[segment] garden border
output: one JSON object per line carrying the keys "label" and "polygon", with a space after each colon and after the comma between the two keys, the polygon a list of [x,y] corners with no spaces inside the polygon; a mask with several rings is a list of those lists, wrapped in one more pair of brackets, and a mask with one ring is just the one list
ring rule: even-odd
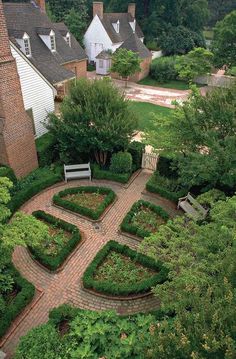
{"label": "garden border", "polygon": [[130,186],[139,175],[142,171],[142,167],[134,172],[133,173],[130,177],[129,181],[128,182],[123,184],[123,183],[117,181],[106,179],[98,179],[94,177],[92,177],[93,182],[94,181],[99,181],[97,182],[102,183],[104,180],[104,183],[109,182],[112,184],[116,185],[122,188],[128,189]]}

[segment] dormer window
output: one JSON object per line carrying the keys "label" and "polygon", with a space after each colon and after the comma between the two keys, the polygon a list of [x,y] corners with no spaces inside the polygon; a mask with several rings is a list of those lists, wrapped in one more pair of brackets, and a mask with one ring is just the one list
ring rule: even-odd
{"label": "dormer window", "polygon": [[25,33],[23,37],[23,51],[27,57],[30,57],[31,56],[31,52],[30,39],[28,35],[28,34]]}
{"label": "dormer window", "polygon": [[129,22],[130,25],[134,33],[135,33],[136,27],[136,20],[135,18],[133,22]]}
{"label": "dormer window", "polygon": [[56,51],[56,46],[55,35],[54,31],[51,31],[50,34],[50,41],[51,51],[54,52]]}
{"label": "dormer window", "polygon": [[112,23],[113,26],[116,32],[119,33],[120,31],[120,23],[119,19],[116,23]]}
{"label": "dormer window", "polygon": [[71,47],[71,36],[69,32],[66,34],[66,37],[64,37],[65,40],[70,47]]}

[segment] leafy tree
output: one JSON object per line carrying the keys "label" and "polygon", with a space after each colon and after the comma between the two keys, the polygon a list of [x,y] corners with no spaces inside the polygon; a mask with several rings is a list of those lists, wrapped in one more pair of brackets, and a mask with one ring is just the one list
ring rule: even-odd
{"label": "leafy tree", "polygon": [[161,148],[166,151],[171,152],[175,152],[179,161],[178,168],[181,184],[191,186],[199,185],[203,186],[208,185],[209,189],[218,186],[222,186],[226,189],[234,191],[236,180],[236,165],[234,149],[236,148],[236,124],[235,120],[236,102],[236,94],[235,87],[224,89],[216,89],[212,91],[205,96],[201,96],[198,90],[195,88],[188,101],[182,105],[178,105],[173,117],[169,118],[156,118],[155,125],[157,130],[149,133],[149,142],[156,148]]}
{"label": "leafy tree", "polygon": [[65,23],[68,27],[70,31],[80,43],[81,44],[83,44],[83,40],[84,34],[86,30],[88,20],[87,9],[86,5],[84,0],[80,0],[80,8],[76,10],[75,9],[75,8],[70,9],[70,10],[66,16],[65,14]]}
{"label": "leafy tree", "polygon": [[216,22],[221,20],[228,14],[232,11],[236,9],[236,0],[208,0],[208,1],[210,13],[209,23],[208,21],[209,26],[215,26]]}
{"label": "leafy tree", "polygon": [[6,205],[10,200],[10,191],[9,191],[13,186],[12,182],[9,179],[5,177],[0,177],[0,223],[5,221],[6,219],[10,217],[10,210],[9,210]]}
{"label": "leafy tree", "polygon": [[129,108],[129,103],[121,92],[108,79],[92,81],[84,79],[79,79],[76,83],[72,84],[69,95],[64,101],[61,108],[62,115],[60,119],[54,115],[50,115],[49,122],[49,128],[59,141],[59,149],[62,160],[70,163],[74,161],[78,162],[82,155],[87,154],[87,158],[92,152],[98,163],[105,165],[108,153],[111,153],[116,150],[126,149],[136,127],[136,118]]}
{"label": "leafy tree", "polygon": [[118,73],[121,77],[125,79],[125,83],[127,88],[127,82],[129,78],[129,77],[140,71],[141,71],[140,64],[141,60],[138,56],[137,54],[132,51],[125,49],[119,49],[113,54],[112,59],[112,64],[111,71],[114,72]]}
{"label": "leafy tree", "polygon": [[203,48],[195,48],[195,49],[191,51],[187,54],[183,56],[177,58],[175,67],[181,79],[186,79],[191,82],[198,76],[204,75],[211,71],[212,67],[213,58],[213,54],[210,51]]}
{"label": "leafy tree", "polygon": [[236,65],[236,45],[235,41],[236,35],[236,11],[233,11],[225,17],[222,21],[218,22],[214,30],[214,35],[212,45],[212,50],[214,54],[214,59],[216,66],[220,67],[226,64],[230,67]]}

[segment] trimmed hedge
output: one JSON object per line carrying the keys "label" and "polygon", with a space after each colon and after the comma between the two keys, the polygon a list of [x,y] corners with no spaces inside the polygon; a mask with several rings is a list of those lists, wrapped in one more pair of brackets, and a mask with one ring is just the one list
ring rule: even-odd
{"label": "trimmed hedge", "polygon": [[124,174],[117,174],[112,172],[108,170],[103,170],[99,168],[99,165],[95,164],[92,166],[93,174],[93,178],[98,179],[102,179],[109,180],[125,184],[126,183],[128,182],[132,174],[128,173]]}
{"label": "trimmed hedge", "polygon": [[12,196],[11,200],[8,205],[8,208],[11,210],[12,214],[20,208],[26,201],[46,188],[51,186],[62,180],[62,176],[60,174],[56,174],[52,172],[46,178],[42,176],[42,179],[38,179],[29,184],[27,187],[23,188],[17,192]]}
{"label": "trimmed hedge", "polygon": [[136,212],[138,212],[141,206],[144,206],[150,209],[161,217],[165,220],[169,220],[169,216],[167,212],[163,210],[160,206],[157,206],[149,202],[141,200],[135,202],[132,207],[131,210],[127,213],[120,226],[122,231],[135,235],[142,238],[146,237],[152,234],[149,230],[142,229],[135,225],[131,223],[131,221]]}
{"label": "trimmed hedge", "polygon": [[116,174],[123,174],[128,173],[129,175],[132,171],[132,157],[130,153],[128,152],[123,152],[119,151],[121,152],[115,153],[111,156],[110,171]]}
{"label": "trimmed hedge", "polygon": [[14,184],[18,183],[17,182],[17,179],[13,170],[9,167],[5,166],[1,166],[0,169],[0,177],[6,177]]}
{"label": "trimmed hedge", "polygon": [[182,189],[178,191],[174,192],[158,184],[158,181],[156,180],[156,176],[157,175],[153,174],[146,184],[146,190],[153,193],[156,193],[165,198],[177,203],[179,198],[184,196],[187,194],[188,190],[186,189]]}
{"label": "trimmed hedge", "polygon": [[72,237],[68,242],[55,257],[46,254],[39,248],[35,248],[29,247],[30,251],[35,259],[39,261],[43,265],[52,271],[55,271],[65,260],[68,256],[75,248],[81,240],[81,236],[79,230],[76,226],[55,217],[49,214],[39,210],[32,213],[35,217],[55,226],[56,227],[66,231],[72,233]]}
{"label": "trimmed hedge", "polygon": [[4,313],[0,318],[0,337],[2,337],[6,332],[10,326],[12,322],[22,311],[30,302],[33,298],[35,293],[35,287],[25,279],[21,277],[21,276],[17,270],[11,265],[10,270],[11,268],[11,274],[17,287],[21,290],[6,308]]}
{"label": "trimmed hedge", "polygon": [[161,83],[164,83],[172,80],[176,80],[178,76],[178,74],[175,68],[176,58],[175,56],[171,56],[167,57],[161,57],[156,59],[151,63],[150,72],[150,76],[157,81]]}
{"label": "trimmed hedge", "polygon": [[[58,193],[53,196],[53,203],[61,207],[88,217],[94,220],[98,219],[109,205],[113,202],[116,196],[114,192],[109,188],[93,186],[83,186],[75,188],[69,188],[62,191]],[[63,197],[70,194],[76,194],[81,192],[94,193],[106,194],[104,201],[99,205],[96,211],[76,204],[62,198]]]}
{"label": "trimmed hedge", "polygon": [[38,157],[39,166],[42,167],[48,166],[52,164],[56,159],[55,146],[57,142],[56,138],[50,133],[48,132],[42,136],[37,139],[36,140],[36,145]]}
{"label": "trimmed hedge", "polygon": [[[129,248],[128,246],[119,244],[118,242],[113,241],[109,241],[97,254],[93,260],[87,268],[83,276],[83,284],[85,288],[94,290],[108,295],[121,296],[126,296],[145,293],[150,291],[153,286],[164,283],[168,278],[168,269],[164,267],[162,263],[135,251]],[[115,251],[128,257],[132,260],[146,267],[158,272],[150,278],[144,280],[138,283],[132,284],[123,284],[118,285],[113,283],[108,280],[100,281],[95,280],[94,277],[96,270],[103,262],[107,256],[111,251]]]}

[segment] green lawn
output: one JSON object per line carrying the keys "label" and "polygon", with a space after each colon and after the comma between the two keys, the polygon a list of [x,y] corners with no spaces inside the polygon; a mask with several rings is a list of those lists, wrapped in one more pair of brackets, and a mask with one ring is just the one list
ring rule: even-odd
{"label": "green lawn", "polygon": [[165,116],[167,117],[172,115],[173,111],[173,110],[168,108],[156,105],[150,103],[140,102],[136,102],[134,101],[130,103],[131,110],[132,109],[136,115],[138,119],[138,126],[137,130],[142,131],[148,130],[152,130],[154,129],[153,120],[153,114],[156,115]]}
{"label": "green lawn", "polygon": [[160,83],[149,76],[138,82],[139,84],[151,86],[166,88],[181,90],[187,90],[189,89],[189,85],[187,82],[178,80],[175,80],[164,83]]}

